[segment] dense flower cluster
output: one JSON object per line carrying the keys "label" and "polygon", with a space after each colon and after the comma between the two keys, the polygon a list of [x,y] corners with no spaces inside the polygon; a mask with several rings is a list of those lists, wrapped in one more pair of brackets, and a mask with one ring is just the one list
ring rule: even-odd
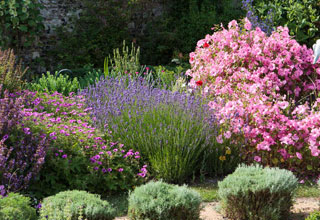
{"label": "dense flower cluster", "polygon": [[[189,113],[191,118],[202,118],[203,112],[211,111],[201,99],[194,96],[190,96],[186,93],[172,92],[169,90],[154,88],[149,85],[142,80],[130,80],[109,78],[98,82],[96,85],[84,90],[82,94],[86,97],[87,106],[92,108],[91,115],[97,128],[106,128],[108,123],[111,119],[113,117],[121,115],[122,111],[134,106],[136,108],[132,114],[140,114],[145,111],[156,106],[165,105],[171,105],[175,104],[185,109],[184,111]],[[215,125],[215,120],[212,114],[207,114],[206,119],[207,123],[213,126]]]}
{"label": "dense flower cluster", "polygon": [[13,94],[9,94],[6,90],[4,93],[4,98],[0,99],[0,195],[5,195],[9,192],[15,192],[26,188],[31,180],[38,174],[45,161],[47,145],[47,140],[45,134],[42,133],[38,134],[33,134],[30,130],[21,123],[23,118],[22,109],[26,101],[26,97],[22,96],[18,98]]}
{"label": "dense flower cluster", "polygon": [[[111,141],[103,137],[104,135],[97,129],[92,127],[90,118],[87,113],[92,109],[86,107],[84,96],[71,94],[66,97],[56,91],[54,94],[26,92],[31,100],[22,111],[23,113],[25,124],[30,126],[35,131],[44,131],[48,136],[51,141],[49,155],[49,160],[55,160],[59,158],[62,160],[68,160],[70,166],[79,158],[86,158],[87,162],[86,167],[79,167],[79,169],[85,169],[89,168],[89,172],[94,173],[97,175],[102,175],[101,178],[109,180],[112,178],[123,179],[122,176],[136,175],[131,177],[131,183],[132,183],[142,177],[140,170],[140,159],[139,152],[135,152],[123,149],[123,144]],[[126,184],[130,185],[129,180]]]}
{"label": "dense flower cluster", "polygon": [[[144,158],[150,162],[151,168],[154,175],[167,181],[176,182],[182,182],[194,173],[199,173],[202,165],[202,171],[215,175],[226,172],[226,165],[220,165],[221,170],[217,170],[217,166],[212,164],[220,163],[219,156],[224,156],[224,160],[228,159],[229,168],[234,167],[234,162],[229,158],[237,153],[229,148],[228,154],[225,155],[227,144],[220,144],[216,142],[216,137],[220,131],[215,117],[206,100],[196,94],[192,95],[182,92],[173,92],[169,90],[154,88],[150,86],[142,80],[130,80],[109,78],[96,83],[96,85],[84,90],[83,94],[86,98],[87,106],[91,108],[91,116],[95,121],[95,126],[100,129],[107,128],[111,129],[113,138],[121,140],[127,147],[132,148],[139,151]],[[203,82],[197,82],[200,88]],[[144,170],[139,174],[144,176]]]}
{"label": "dense flower cluster", "polygon": [[[225,136],[229,132],[236,133],[243,132],[247,143],[242,150],[249,160],[253,160],[268,165],[285,167],[298,172],[302,175],[318,173],[319,169],[320,121],[319,104],[320,100],[315,98],[318,94],[320,83],[319,77],[320,71],[318,64],[312,65],[312,50],[300,45],[289,36],[288,28],[279,27],[269,37],[259,28],[252,30],[252,25],[246,17],[242,28],[236,21],[231,21],[227,28],[208,36],[198,42],[196,51],[190,54],[190,61],[192,68],[186,73],[194,78],[190,82],[191,86],[196,87],[199,80],[203,81],[202,94],[212,99],[209,105],[222,118],[219,123],[226,125]],[[222,135],[218,140],[223,141]],[[211,45],[207,48],[205,44]]]}

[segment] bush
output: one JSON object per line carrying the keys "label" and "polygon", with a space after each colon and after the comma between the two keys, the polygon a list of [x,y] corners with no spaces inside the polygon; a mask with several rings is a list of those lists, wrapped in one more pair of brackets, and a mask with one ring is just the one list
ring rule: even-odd
{"label": "bush", "polygon": [[51,93],[57,92],[62,93],[62,94],[67,96],[68,94],[72,92],[74,93],[78,91],[80,87],[78,80],[75,77],[73,80],[68,77],[70,76],[66,75],[58,74],[58,72],[57,72],[53,75],[51,75],[49,71],[46,76],[44,73],[41,78],[39,78],[36,82],[28,84],[28,89],[32,91],[44,92]]}
{"label": "bush", "polygon": [[2,198],[0,198],[0,219],[7,220],[37,220],[36,210],[30,206],[30,199],[16,193],[9,193],[6,197]]}
{"label": "bush", "polygon": [[[22,110],[28,99],[25,95],[18,97],[5,91],[3,99],[0,99],[0,195],[4,195],[9,192],[14,192],[19,191],[28,187],[29,182],[37,176],[45,161],[48,142],[42,131],[37,134],[33,134],[28,127],[23,124],[23,115]],[[0,86],[0,93],[1,91],[1,84]]]}
{"label": "bush", "polygon": [[268,220],[287,219],[289,215],[291,207],[293,203],[292,198],[294,192],[298,185],[297,178],[289,171],[276,168],[263,168],[260,166],[250,166],[240,165],[235,172],[226,177],[223,181],[218,183],[219,189],[218,194],[221,200],[222,207],[226,215],[233,220]]}
{"label": "bush", "polygon": [[[217,116],[221,117],[220,125],[223,129],[222,133],[229,133],[243,135],[246,140],[245,146],[241,148],[243,158],[249,162],[255,161],[270,166],[278,166],[289,169],[302,176],[318,175],[320,163],[318,156],[320,155],[318,129],[320,125],[319,114],[319,85],[320,73],[319,64],[312,65],[313,55],[312,50],[300,45],[290,37],[288,28],[280,27],[269,37],[259,29],[251,30],[251,23],[245,18],[244,23],[240,25],[235,21],[230,22],[229,29],[224,29],[211,35],[207,35],[205,39],[199,41],[195,52],[190,54],[191,69],[187,71],[187,75],[191,76],[190,86],[197,89],[201,89],[202,95],[210,99],[209,106],[213,109]],[[219,136],[222,142],[223,136]],[[200,81],[203,85],[199,86]]]}
{"label": "bush", "polygon": [[253,23],[254,27],[261,27],[261,29],[269,34],[279,26],[286,26],[289,28],[291,36],[295,36],[295,39],[301,44],[305,44],[311,47],[316,41],[320,33],[320,16],[318,12],[320,9],[320,5],[318,0],[312,0],[306,1],[302,0],[286,1],[246,0],[242,0],[244,8],[247,12],[247,15],[250,21]]}
{"label": "bush", "polygon": [[[0,86],[2,83],[4,91],[5,90],[9,90],[10,92],[19,91],[22,89],[24,83],[22,79],[27,70],[22,68],[21,63],[18,63],[12,49],[1,51],[0,52]],[[0,95],[1,97],[1,92]]]}
{"label": "bush", "polygon": [[141,220],[147,219],[168,220],[194,220],[199,219],[200,215],[200,211],[201,199],[200,195],[196,192],[187,188],[186,186],[179,187],[179,186],[167,184],[163,182],[159,181],[160,182],[150,182],[147,184],[136,188],[129,196],[129,203],[128,214],[130,219]]}
{"label": "bush", "polygon": [[[112,137],[116,140],[120,140],[127,147],[139,151],[143,157],[149,161],[154,175],[167,181],[175,183],[182,183],[194,174],[199,174],[200,170],[206,168],[206,158],[209,164],[213,160],[219,160],[218,149],[222,149],[226,146],[217,143],[216,136],[219,129],[216,125],[216,119],[212,117],[212,113],[204,100],[195,96],[190,96],[184,93],[174,92],[162,89],[154,88],[145,83],[140,81],[119,79],[107,79],[97,83],[95,87],[91,87],[83,91],[86,98],[87,104],[92,109],[91,115],[97,128],[104,129],[106,123],[110,129]],[[235,149],[232,154],[237,158]],[[234,166],[234,162],[230,162],[229,165]]]}
{"label": "bush", "polygon": [[115,211],[113,207],[106,201],[101,200],[99,195],[91,194],[84,191],[79,191],[75,190],[73,191],[69,191],[61,192],[53,196],[48,197],[43,200],[41,209],[40,210],[40,215],[41,219],[56,220],[54,219],[65,220],[69,219],[72,220],[78,220],[80,215],[82,218],[80,219],[95,220],[110,220],[114,219],[115,215]]}
{"label": "bush", "polygon": [[[136,158],[132,155],[140,153],[123,149],[123,145],[117,142],[113,142],[108,136],[104,137],[101,131],[92,127],[92,123],[88,113],[91,109],[86,107],[84,97],[71,95],[66,97],[61,94],[56,92],[50,95],[46,93],[35,93],[27,92],[30,99],[30,103],[23,110],[25,126],[29,126],[33,133],[44,132],[51,141],[45,164],[39,176],[29,190],[39,198],[44,196],[51,195],[63,190],[73,189],[86,190],[101,194],[107,194],[111,191],[132,189],[132,187],[141,183],[145,180],[141,175],[143,166],[141,158]],[[144,169],[144,175],[146,175],[146,169]],[[125,157],[123,157],[128,154],[132,154]]]}

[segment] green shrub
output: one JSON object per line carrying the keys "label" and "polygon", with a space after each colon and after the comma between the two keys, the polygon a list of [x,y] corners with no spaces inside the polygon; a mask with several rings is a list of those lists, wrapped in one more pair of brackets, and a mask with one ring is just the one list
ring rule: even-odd
{"label": "green shrub", "polygon": [[79,78],[79,80],[80,88],[83,89],[91,85],[93,85],[103,77],[105,76],[104,72],[98,69],[99,70],[96,70],[94,69],[85,74],[84,76]]}
{"label": "green shrub", "polygon": [[311,213],[305,220],[320,220],[320,211],[315,211]]}
{"label": "green shrub", "polygon": [[281,26],[286,26],[289,28],[291,36],[295,36],[295,39],[301,44],[305,44],[311,47],[316,41],[319,36],[320,32],[320,16],[319,12],[320,8],[320,4],[318,0],[292,0],[288,1],[276,0],[254,0],[252,8],[254,16],[255,14],[263,21],[271,20],[270,25],[274,28]]}
{"label": "green shrub", "polygon": [[20,62],[19,64],[17,61],[15,55],[13,51],[14,50],[9,49],[9,50],[0,51],[0,86],[2,83],[4,91],[5,90],[7,89],[11,92],[17,91],[21,90],[24,84],[24,82],[22,79],[27,69],[23,69]]}
{"label": "green shrub", "polygon": [[77,92],[80,87],[78,80],[75,77],[73,80],[68,77],[70,76],[66,75],[58,74],[58,72],[57,72],[53,75],[48,72],[47,71],[47,75],[43,74],[41,78],[36,81],[36,82],[28,84],[28,89],[32,90],[33,91],[46,92],[50,93],[57,92],[62,93],[62,94],[67,96],[71,92]]}
{"label": "green shrub", "polygon": [[30,200],[29,198],[16,193],[9,193],[7,197],[1,198],[0,199],[0,219],[3,220],[36,220],[37,218],[36,212],[35,208],[31,207],[30,204]]}
{"label": "green shrub", "polygon": [[127,47],[124,40],[123,43],[123,47],[121,53],[119,48],[113,50],[113,56],[109,56],[110,63],[112,72],[113,72],[118,75],[119,74],[136,74],[136,72],[140,73],[139,72],[141,68],[139,60],[140,54],[140,49],[138,46],[137,50],[132,42],[132,44],[130,49],[130,51],[128,45]]}
{"label": "green shrub", "polygon": [[268,220],[287,219],[289,215],[290,209],[293,203],[292,198],[294,192],[298,184],[296,177],[289,171],[277,168],[263,168],[260,166],[252,166],[240,165],[235,172],[228,176],[221,182],[218,183],[219,189],[218,193],[221,200],[221,204],[226,216],[233,220]]}
{"label": "green shrub", "polygon": [[108,202],[100,199],[100,196],[93,194],[88,193],[84,191],[79,191],[76,190],[72,191],[67,191],[61,192],[53,196],[45,198],[42,204],[42,208],[40,210],[40,216],[42,219],[55,220],[68,220],[66,219],[74,220],[78,220],[81,215],[83,216],[83,219],[92,220],[109,220],[114,219],[114,215],[115,211]]}
{"label": "green shrub", "polygon": [[149,182],[148,184],[138,187],[130,194],[129,199],[129,207],[128,214],[130,219],[141,220],[147,219],[160,220],[192,220],[199,219],[201,199],[200,195],[196,192],[187,188],[186,186],[179,187],[179,186],[167,184],[163,182],[159,181],[160,182]]}

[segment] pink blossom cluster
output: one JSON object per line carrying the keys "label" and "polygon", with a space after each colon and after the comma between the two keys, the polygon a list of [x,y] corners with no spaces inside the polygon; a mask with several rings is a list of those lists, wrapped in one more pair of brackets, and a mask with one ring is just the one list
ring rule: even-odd
{"label": "pink blossom cluster", "polygon": [[[319,173],[320,135],[320,99],[316,99],[320,86],[320,68],[318,64],[312,65],[313,51],[304,45],[302,46],[290,37],[288,27],[279,27],[269,37],[258,28],[253,30],[250,21],[246,18],[239,24],[235,21],[230,22],[227,29],[223,28],[212,35],[208,35],[197,43],[196,51],[190,54],[191,69],[186,74],[192,77],[190,85],[195,88],[200,88],[202,95],[210,99],[209,106],[215,110],[215,114],[220,120],[221,125],[224,129],[217,138],[218,142],[223,143],[224,139],[230,138],[230,134],[243,137],[246,143],[242,150],[243,157],[249,161],[255,161],[265,165],[285,167],[303,175],[314,175]],[[201,81],[201,87],[197,82]]]}

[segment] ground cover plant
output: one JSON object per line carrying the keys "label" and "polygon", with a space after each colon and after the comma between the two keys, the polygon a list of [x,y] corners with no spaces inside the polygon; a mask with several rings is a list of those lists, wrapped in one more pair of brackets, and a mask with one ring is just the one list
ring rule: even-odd
{"label": "ground cover plant", "polygon": [[[235,21],[229,23],[228,28],[210,35],[198,42],[196,51],[190,54],[190,61],[192,68],[186,73],[192,77],[190,85],[195,88],[201,88],[203,96],[210,98],[209,106],[215,111],[216,115],[221,116],[220,123],[226,135],[230,133],[235,134],[242,132],[247,144],[241,148],[243,159],[249,163],[255,161],[264,165],[277,166],[291,170],[301,176],[316,178],[319,171],[319,156],[318,141],[319,113],[318,108],[320,100],[318,98],[320,69],[318,64],[312,65],[313,55],[312,50],[300,45],[290,37],[288,28],[279,27],[269,37],[258,28],[253,30],[249,19],[244,19],[242,26]],[[218,140],[224,142],[222,134]]]}
{"label": "ground cover plant", "polygon": [[[140,158],[131,155],[140,153],[123,149],[123,144],[116,142],[112,142],[110,138],[104,137],[103,133],[91,126],[91,121],[87,113],[90,109],[85,107],[84,98],[80,95],[74,96],[71,94],[66,97],[57,92],[52,94],[31,92],[26,92],[31,100],[23,110],[24,118],[24,125],[30,127],[31,131],[35,133],[43,130],[51,142],[47,154],[46,162],[36,182],[29,191],[39,193],[35,196],[40,197],[51,195],[60,191],[70,189],[80,189],[98,193],[104,194],[121,189],[130,189],[144,179],[147,173],[147,169],[143,165]],[[137,175],[141,173],[145,174],[143,175]]]}

